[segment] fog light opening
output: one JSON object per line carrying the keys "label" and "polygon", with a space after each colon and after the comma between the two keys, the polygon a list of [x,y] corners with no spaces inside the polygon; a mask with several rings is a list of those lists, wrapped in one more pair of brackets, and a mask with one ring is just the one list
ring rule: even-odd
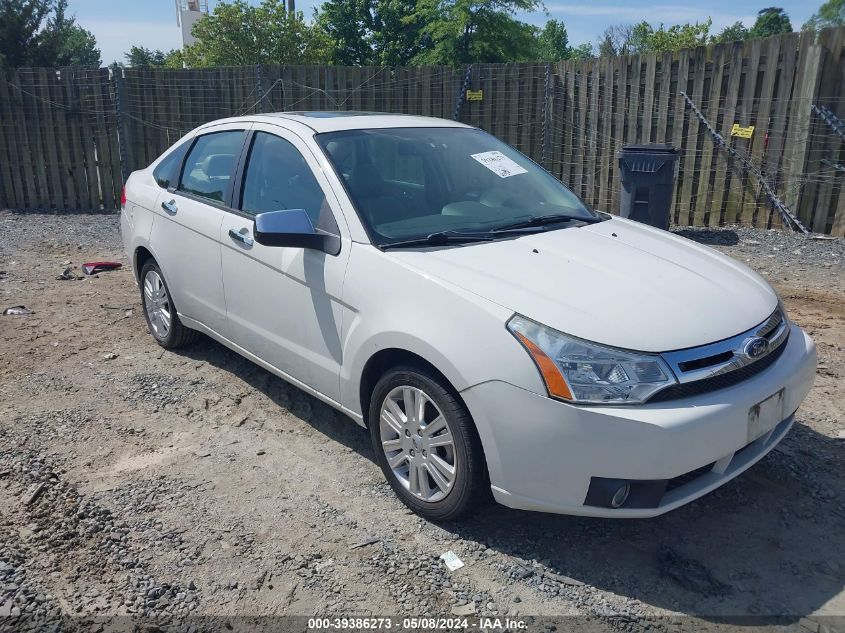
{"label": "fog light opening", "polygon": [[615,508],[619,508],[627,501],[630,491],[630,482],[626,482],[621,486],[620,486],[614,494],[611,500],[611,507]]}

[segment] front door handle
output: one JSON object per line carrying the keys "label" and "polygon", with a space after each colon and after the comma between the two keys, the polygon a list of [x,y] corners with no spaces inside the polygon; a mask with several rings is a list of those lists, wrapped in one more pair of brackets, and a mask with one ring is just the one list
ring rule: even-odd
{"label": "front door handle", "polygon": [[250,247],[254,244],[254,240],[250,237],[248,233],[248,229],[244,228],[240,230],[244,232],[235,231],[234,229],[229,229],[228,233],[230,238],[243,244],[246,246]]}
{"label": "front door handle", "polygon": [[166,211],[171,214],[176,214],[178,210],[178,207],[176,203],[175,199],[167,201],[161,203],[162,208]]}

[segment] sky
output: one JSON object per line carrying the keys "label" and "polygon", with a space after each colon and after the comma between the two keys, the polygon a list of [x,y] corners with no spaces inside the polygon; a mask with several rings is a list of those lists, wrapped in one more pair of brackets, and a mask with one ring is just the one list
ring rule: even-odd
{"label": "sky", "polygon": [[[573,2],[546,0],[546,12],[520,15],[520,19],[541,25],[549,18],[561,19],[567,27],[571,44],[578,45],[587,42],[596,43],[606,25],[638,22],[645,19],[653,25],[703,21],[709,16],[713,19],[713,31],[740,20],[750,27],[759,9],[773,5],[783,7],[790,16],[794,29],[799,29],[824,0],[762,0],[758,2],[743,0],[714,0],[691,2],[670,2],[663,0],[580,0]],[[123,55],[133,45],[165,50],[181,47],[181,35],[176,23],[175,0],[69,0],[69,9],[75,14],[80,25],[94,33],[102,53],[102,62],[107,65],[114,61],[125,61]],[[302,10],[308,19],[321,0],[297,0],[297,9]],[[208,0],[212,9],[216,0]],[[259,0],[250,0],[254,5]]]}

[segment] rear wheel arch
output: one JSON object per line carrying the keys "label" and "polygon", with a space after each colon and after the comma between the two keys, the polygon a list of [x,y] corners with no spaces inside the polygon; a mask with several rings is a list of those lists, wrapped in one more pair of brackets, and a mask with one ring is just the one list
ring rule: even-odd
{"label": "rear wheel arch", "polygon": [[158,344],[166,349],[178,348],[196,341],[199,337],[199,332],[185,326],[182,322],[163,273],[158,263],[149,251],[143,249],[146,254],[138,272],[138,282],[143,312],[149,331]]}
{"label": "rear wheel arch", "polygon": [[150,250],[143,246],[140,246],[135,249],[133,260],[134,271],[137,279],[141,284],[141,271],[146,263],[150,260],[156,261]]}

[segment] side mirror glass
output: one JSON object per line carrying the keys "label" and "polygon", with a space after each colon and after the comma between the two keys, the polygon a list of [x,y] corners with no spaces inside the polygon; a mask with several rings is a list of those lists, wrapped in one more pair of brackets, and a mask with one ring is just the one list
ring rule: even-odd
{"label": "side mirror glass", "polygon": [[255,216],[253,235],[256,242],[266,246],[307,248],[321,251],[335,256],[340,250],[340,238],[315,228],[306,211],[302,209],[289,209],[262,213]]}

